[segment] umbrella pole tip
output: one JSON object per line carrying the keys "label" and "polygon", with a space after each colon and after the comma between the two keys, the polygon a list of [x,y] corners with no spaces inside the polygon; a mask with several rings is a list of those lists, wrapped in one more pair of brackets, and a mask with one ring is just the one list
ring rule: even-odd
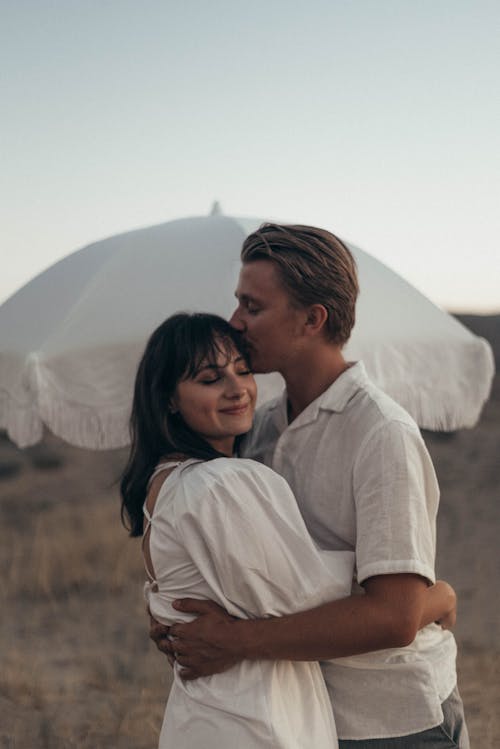
{"label": "umbrella pole tip", "polygon": [[219,201],[215,200],[212,205],[212,207],[210,213],[211,216],[215,216],[222,215],[222,210]]}

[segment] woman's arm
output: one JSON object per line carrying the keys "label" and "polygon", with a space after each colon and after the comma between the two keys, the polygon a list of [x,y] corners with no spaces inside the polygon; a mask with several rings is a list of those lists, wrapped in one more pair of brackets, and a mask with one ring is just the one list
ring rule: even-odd
{"label": "woman's arm", "polygon": [[440,624],[443,629],[451,629],[455,625],[456,619],[457,599],[456,594],[451,585],[439,579],[436,583],[428,588],[424,600],[424,607],[420,624],[420,629],[433,622]]}

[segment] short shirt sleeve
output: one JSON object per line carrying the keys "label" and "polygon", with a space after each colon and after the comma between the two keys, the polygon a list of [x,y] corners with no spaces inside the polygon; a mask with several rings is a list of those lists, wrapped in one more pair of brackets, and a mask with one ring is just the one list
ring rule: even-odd
{"label": "short shirt sleeve", "polygon": [[286,481],[271,470],[251,460],[217,459],[194,467],[183,475],[176,520],[178,532],[187,551],[211,588],[215,599],[235,616],[254,617],[281,615],[313,607],[333,599],[348,596],[351,590],[354,554],[349,552],[322,552],[317,549],[307,531],[291,491]]}
{"label": "short shirt sleeve", "polygon": [[358,583],[372,576],[399,573],[416,573],[434,583],[435,539],[435,525],[439,496],[439,491],[433,465],[418,429],[413,425],[397,421],[389,421],[377,427],[366,436],[353,469],[353,488],[356,511],[356,554]]}

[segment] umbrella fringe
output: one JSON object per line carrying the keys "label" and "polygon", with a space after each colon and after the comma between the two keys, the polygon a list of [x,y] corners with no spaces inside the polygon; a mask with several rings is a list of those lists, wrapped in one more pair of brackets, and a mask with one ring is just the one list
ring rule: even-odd
{"label": "umbrella fringe", "polygon": [[9,439],[21,448],[31,447],[43,438],[45,426],[55,435],[73,445],[84,448],[98,450],[116,449],[127,446],[130,442],[128,431],[128,418],[124,416],[125,408],[108,414],[101,409],[97,412],[87,407],[83,414],[81,405],[61,402],[46,402],[44,408],[39,411],[34,404],[20,406],[14,403],[13,398],[3,397],[0,401],[0,429],[5,430]]}
{"label": "umbrella fringe", "polygon": [[76,404],[52,403],[45,406],[41,411],[42,418],[52,432],[64,440],[76,446],[89,449],[102,450],[122,448],[130,444],[128,425],[129,407],[126,407],[108,412],[102,409],[96,410],[87,407],[82,412],[82,406]]}
{"label": "umbrella fringe", "polygon": [[21,448],[32,446],[41,440],[43,436],[44,426],[42,421],[32,404],[18,404],[8,393],[4,391],[0,395],[0,429],[5,430],[9,439]]}
{"label": "umbrella fringe", "polygon": [[[423,343],[419,343],[419,354],[409,345],[377,346],[376,353],[372,350],[363,359],[367,370],[374,382],[406,410],[422,428],[434,431],[454,431],[464,428],[472,428],[477,424],[483,407],[490,395],[495,369],[493,352],[489,343],[483,338],[471,336],[470,340],[458,350],[452,346],[434,346],[430,341],[426,348]],[[441,372],[461,372],[461,377],[445,380],[441,376]],[[390,372],[387,366],[387,361],[391,362]]]}

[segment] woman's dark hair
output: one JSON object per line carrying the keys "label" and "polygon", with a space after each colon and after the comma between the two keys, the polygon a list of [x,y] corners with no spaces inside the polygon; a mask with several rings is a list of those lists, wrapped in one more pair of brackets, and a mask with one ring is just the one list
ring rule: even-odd
{"label": "woman's dark hair", "polygon": [[129,458],[120,483],[122,500],[121,517],[131,536],[140,536],[143,532],[143,505],[146,496],[148,481],[160,459],[172,453],[181,453],[190,457],[208,460],[223,456],[186,424],[179,413],[172,413],[170,406],[178,382],[194,376],[204,361],[214,365],[221,352],[229,358],[234,348],[245,355],[245,350],[239,333],[231,327],[227,321],[215,315],[203,313],[178,313],[165,320],[152,334],[147,344],[136,374],[133,403],[130,421],[131,447]]}

